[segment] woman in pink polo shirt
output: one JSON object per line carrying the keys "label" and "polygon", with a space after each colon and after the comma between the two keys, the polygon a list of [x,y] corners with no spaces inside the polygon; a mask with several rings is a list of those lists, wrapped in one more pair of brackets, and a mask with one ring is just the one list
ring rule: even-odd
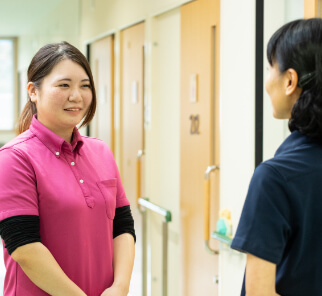
{"label": "woman in pink polo shirt", "polygon": [[96,105],[95,88],[91,71],[86,59],[80,51],[66,42],[43,46],[36,54],[32,60],[28,70],[28,101],[19,121],[20,135],[0,149],[0,232],[4,245],[4,258],[7,271],[4,286],[4,296],[76,295],[99,296],[127,296],[134,258],[134,245],[135,239],[134,224],[130,209],[112,153],[105,143],[97,139],[81,136],[76,127],[81,121],[83,126],[87,125],[94,116]]}

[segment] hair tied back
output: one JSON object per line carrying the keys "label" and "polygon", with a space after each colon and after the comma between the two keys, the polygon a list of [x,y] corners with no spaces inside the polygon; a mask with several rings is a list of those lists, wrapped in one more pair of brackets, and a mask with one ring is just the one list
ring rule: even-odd
{"label": "hair tied back", "polygon": [[298,85],[300,88],[304,88],[304,87],[312,82],[316,77],[316,72],[310,72],[312,73],[308,73],[303,75],[299,78]]}

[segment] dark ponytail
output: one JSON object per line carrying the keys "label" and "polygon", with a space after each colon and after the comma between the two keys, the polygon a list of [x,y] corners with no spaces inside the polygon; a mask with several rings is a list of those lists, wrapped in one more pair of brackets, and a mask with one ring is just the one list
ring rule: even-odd
{"label": "dark ponytail", "polygon": [[[86,58],[77,48],[66,42],[58,43],[48,44],[42,47],[34,56],[29,66],[27,74],[28,82],[33,82],[36,89],[39,89],[43,80],[59,62],[68,59],[80,65],[85,71],[89,78],[92,92],[92,102],[81,126],[87,126],[94,116],[96,109],[96,93],[92,73],[90,67]],[[29,129],[33,115],[37,113],[36,104],[30,100],[28,95],[28,100],[19,118],[18,127],[18,132],[19,134]]]}
{"label": "dark ponytail", "polygon": [[292,108],[291,117],[289,121],[289,127],[290,131],[298,130],[303,134],[312,138],[322,139],[322,19],[318,18],[303,20],[297,20],[289,23],[280,28],[271,38],[267,47],[267,57],[270,64],[277,63],[280,71],[282,73],[291,68],[297,72],[299,80],[298,87],[302,88],[302,92],[299,98]]}
{"label": "dark ponytail", "polygon": [[28,129],[31,123],[33,115],[37,113],[36,103],[32,102],[28,97],[28,101],[25,106],[21,114],[20,115],[18,125],[18,134],[22,133]]}

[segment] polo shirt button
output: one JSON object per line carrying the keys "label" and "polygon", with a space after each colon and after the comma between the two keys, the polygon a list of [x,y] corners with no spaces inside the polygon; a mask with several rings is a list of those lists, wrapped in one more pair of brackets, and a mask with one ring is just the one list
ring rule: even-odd
{"label": "polo shirt button", "polygon": [[75,164],[75,162],[71,162],[71,165],[74,166]]}
{"label": "polo shirt button", "polygon": [[56,152],[56,154],[58,157],[60,153],[58,152]]}
{"label": "polo shirt button", "polygon": [[84,183],[84,180],[82,179],[81,178],[80,183]]}

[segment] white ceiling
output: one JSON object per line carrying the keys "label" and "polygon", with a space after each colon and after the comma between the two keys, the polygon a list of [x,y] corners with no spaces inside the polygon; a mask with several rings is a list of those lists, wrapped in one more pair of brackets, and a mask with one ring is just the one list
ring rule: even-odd
{"label": "white ceiling", "polygon": [[31,26],[38,23],[40,19],[41,19],[53,9],[61,2],[65,0],[0,0],[0,37],[13,37],[18,36],[25,33]]}

